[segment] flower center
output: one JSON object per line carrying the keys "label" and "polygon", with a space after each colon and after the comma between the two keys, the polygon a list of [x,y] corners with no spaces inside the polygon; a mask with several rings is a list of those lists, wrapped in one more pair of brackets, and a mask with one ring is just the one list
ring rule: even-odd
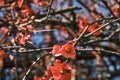
{"label": "flower center", "polygon": [[62,75],[64,73],[64,69],[61,69],[60,72]]}
{"label": "flower center", "polygon": [[71,53],[71,49],[69,48],[67,48],[66,51],[67,53]]}

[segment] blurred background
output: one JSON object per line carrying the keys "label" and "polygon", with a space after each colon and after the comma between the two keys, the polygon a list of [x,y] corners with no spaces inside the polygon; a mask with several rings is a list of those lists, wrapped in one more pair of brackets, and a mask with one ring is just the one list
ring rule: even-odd
{"label": "blurred background", "polygon": [[[75,46],[77,55],[76,60],[68,62],[72,67],[71,72],[72,76],[71,80],[120,80],[120,24],[120,20],[112,23],[109,23],[110,22],[115,19],[120,19],[120,0],[53,0],[51,7],[50,14],[51,16],[47,19],[41,22],[37,21],[43,18],[47,15],[50,0],[0,0],[0,56],[0,80],[20,80],[24,77],[26,72],[35,61],[42,55],[47,54],[51,52],[51,48],[56,44],[62,45],[76,38],[81,34],[85,27],[93,22],[94,25],[91,26],[85,34],[88,34],[107,23],[108,23],[105,27],[89,36],[81,38]],[[53,64],[54,58],[52,55],[48,55],[37,61],[37,62],[26,77],[26,80],[40,80],[34,77],[41,77],[49,67]],[[28,22],[34,19],[38,19],[33,21],[29,24]],[[86,47],[86,50],[78,50]],[[25,23],[25,26],[21,25]],[[48,49],[42,49],[46,47]],[[41,50],[35,50],[39,48]],[[94,49],[92,50],[87,50],[88,49]],[[92,40],[94,42],[89,42]],[[94,40],[99,40],[95,42]],[[17,47],[10,47],[15,46]]]}

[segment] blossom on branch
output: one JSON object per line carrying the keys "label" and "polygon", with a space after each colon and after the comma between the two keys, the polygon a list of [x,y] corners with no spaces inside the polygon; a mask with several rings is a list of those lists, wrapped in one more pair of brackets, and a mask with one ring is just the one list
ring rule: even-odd
{"label": "blossom on branch", "polygon": [[[85,28],[86,26],[90,24],[90,22],[86,17],[82,16],[79,22],[79,26],[78,24],[79,29],[79,33],[83,33],[82,32]],[[91,24],[88,29],[87,32],[91,33],[92,32],[96,29],[100,27],[100,24],[96,23],[92,24]],[[99,30],[92,35],[95,35],[96,36],[101,34],[101,30]]]}
{"label": "blossom on branch", "polygon": [[71,78],[71,74],[70,73],[71,67],[65,62],[61,62],[61,61],[57,59],[57,60],[54,61],[53,66],[51,66],[47,73],[50,74],[48,76],[52,75],[53,79],[56,80],[70,80]]}
{"label": "blossom on branch", "polygon": [[68,43],[62,46],[58,45],[54,45],[52,52],[53,55],[56,56],[62,55],[66,58],[68,58],[75,59],[76,55],[75,49],[73,45],[70,43]]}
{"label": "blossom on branch", "polygon": [[[100,27],[101,26],[97,23],[96,23],[92,25],[88,28],[87,32],[91,32]],[[92,35],[95,35],[96,36],[101,34],[101,30],[99,30]]]}
{"label": "blossom on branch", "polygon": [[60,51],[60,52],[64,57],[68,58],[75,59],[76,55],[75,49],[73,45],[69,43],[64,45],[63,45]]}
{"label": "blossom on branch", "polygon": [[59,52],[61,48],[61,46],[59,45],[54,45],[52,50],[52,54],[55,56],[61,55]]}

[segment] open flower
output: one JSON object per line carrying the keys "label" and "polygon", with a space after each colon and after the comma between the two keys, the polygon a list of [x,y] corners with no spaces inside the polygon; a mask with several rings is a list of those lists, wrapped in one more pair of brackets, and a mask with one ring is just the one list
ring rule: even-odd
{"label": "open flower", "polygon": [[53,76],[54,80],[72,80],[70,79],[71,77],[71,76],[70,72],[71,68],[66,62],[62,62],[59,60],[55,60],[54,65],[50,67],[50,70]]}
{"label": "open flower", "polygon": [[74,46],[72,44],[68,43],[68,44],[63,45],[60,51],[60,52],[64,57],[68,58],[75,59],[76,54]]}
{"label": "open flower", "polygon": [[63,55],[66,59],[67,58],[75,59],[76,54],[75,49],[71,42],[70,42],[66,44],[61,47],[60,45],[54,45],[52,50],[52,54],[55,56]]}
{"label": "open flower", "polygon": [[55,56],[56,56],[60,55],[59,50],[60,52],[61,46],[59,45],[54,45],[52,50],[52,54]]}

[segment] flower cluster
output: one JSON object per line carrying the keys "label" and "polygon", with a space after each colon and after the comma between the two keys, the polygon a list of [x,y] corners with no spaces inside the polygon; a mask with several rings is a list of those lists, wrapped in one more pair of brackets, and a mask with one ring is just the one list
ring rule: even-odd
{"label": "flower cluster", "polygon": [[[42,77],[36,77],[35,75],[34,80],[47,80],[51,79],[58,80],[71,80],[71,68],[72,70],[71,66],[66,62],[68,61],[63,61],[60,59],[55,59],[53,63],[53,66],[49,67],[49,68],[46,72],[46,74]],[[63,56],[67,59],[69,58],[74,59],[75,59],[76,54],[74,46],[73,47],[72,43],[68,43],[62,46],[58,45],[54,45],[52,52],[53,56],[57,57],[62,55]]]}
{"label": "flower cluster", "polygon": [[[82,16],[80,20],[78,25],[79,29],[79,33],[81,33],[84,29],[86,26],[90,24],[90,22],[86,17]],[[90,26],[87,31],[88,32],[90,33],[96,29],[100,27],[100,24],[96,23],[91,25]],[[92,35],[95,35],[96,36],[101,34],[101,30],[100,30],[96,32]]]}
{"label": "flower cluster", "polygon": [[71,80],[71,72],[70,74],[71,67],[65,62],[61,62],[61,60],[56,59],[53,64],[54,65],[49,68],[44,76],[39,78],[38,77],[34,77],[34,80],[48,80],[52,79],[57,80]]}
{"label": "flower cluster", "polygon": [[75,59],[76,55],[75,49],[73,45],[70,43],[68,43],[62,46],[60,45],[54,45],[53,48],[52,53],[54,56],[58,56],[61,55],[65,57],[66,58],[68,58]]}

